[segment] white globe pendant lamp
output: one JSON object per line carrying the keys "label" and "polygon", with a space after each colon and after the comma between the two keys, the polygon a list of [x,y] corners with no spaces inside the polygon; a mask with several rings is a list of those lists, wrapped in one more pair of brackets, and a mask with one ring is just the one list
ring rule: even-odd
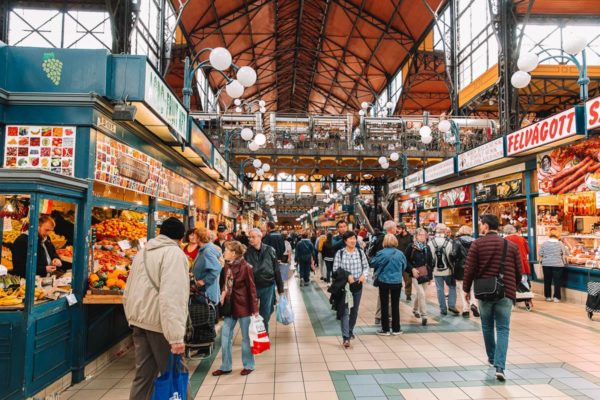
{"label": "white globe pendant lamp", "polygon": [[427,136],[431,136],[431,129],[428,125],[424,125],[419,129],[419,133],[421,137]]}
{"label": "white globe pendant lamp", "polygon": [[232,58],[230,52],[226,49],[222,47],[217,47],[210,51],[209,60],[212,67],[218,70],[223,71],[229,68],[232,62]]}
{"label": "white globe pendant lamp", "polygon": [[264,163],[262,166],[263,171],[268,172],[270,171],[271,167],[268,163]]}
{"label": "white globe pendant lamp", "polygon": [[579,35],[579,34],[572,31],[568,31],[565,36],[563,46],[563,50],[568,53],[572,55],[577,55],[586,47],[587,43],[587,39],[583,36]]}
{"label": "white globe pendant lamp", "polygon": [[263,100],[261,100],[258,102],[259,106],[260,107],[264,107],[266,106],[266,102]]}
{"label": "white globe pendant lamp", "polygon": [[390,165],[388,164],[390,163],[384,163],[386,164],[382,164],[381,167],[384,169],[388,169]]}
{"label": "white globe pendant lamp", "polygon": [[538,66],[539,60],[537,55],[533,53],[525,53],[519,57],[517,64],[519,71],[529,72],[533,71]]}
{"label": "white globe pendant lamp", "polygon": [[254,159],[252,163],[254,168],[258,169],[261,168],[262,164],[262,161],[259,159]]}
{"label": "white globe pendant lamp", "polygon": [[241,113],[242,112],[242,108],[238,106],[238,107],[235,108],[235,110],[237,113]]}
{"label": "white globe pendant lamp", "polygon": [[451,129],[451,125],[450,121],[446,120],[443,120],[439,122],[438,127],[439,131],[443,133],[446,133],[450,131]]}
{"label": "white globe pendant lamp", "polygon": [[226,92],[230,97],[234,99],[239,98],[243,95],[244,91],[244,87],[240,82],[236,80],[232,80],[231,82],[227,84],[226,88]]}
{"label": "white globe pendant lamp", "polygon": [[253,131],[249,128],[243,128],[241,131],[241,136],[244,141],[250,141],[254,135]]}
{"label": "white globe pendant lamp", "polygon": [[266,142],[266,137],[264,134],[260,133],[258,133],[255,138],[254,140],[257,145],[261,146],[265,144]]}
{"label": "white globe pendant lamp", "polygon": [[362,102],[361,104],[361,108],[364,110],[368,109],[369,105],[369,103],[367,102]]}
{"label": "white globe pendant lamp", "polygon": [[511,84],[516,88],[520,89],[525,87],[528,86],[531,80],[531,75],[527,72],[521,71],[517,71],[512,75],[511,80]]}
{"label": "white globe pendant lamp", "polygon": [[426,144],[430,144],[431,143],[433,139],[432,136],[428,135],[429,136],[422,136],[421,141],[422,139],[422,143]]}
{"label": "white globe pendant lamp", "polygon": [[249,87],[255,84],[257,79],[257,75],[254,69],[248,66],[243,66],[238,69],[236,76],[237,80],[245,87]]}
{"label": "white globe pendant lamp", "polygon": [[386,163],[387,163],[387,158],[383,156],[382,156],[380,157],[379,157],[378,161],[380,165],[382,165]]}
{"label": "white globe pendant lamp", "polygon": [[258,176],[262,176],[264,175],[264,171],[261,169],[257,169],[256,171],[256,175]]}
{"label": "white globe pendant lamp", "polygon": [[243,102],[239,99],[235,99],[234,102],[234,103],[236,106],[240,106],[242,103]]}
{"label": "white globe pendant lamp", "polygon": [[390,160],[394,162],[399,160],[399,154],[396,152],[394,152],[390,154]]}
{"label": "white globe pendant lamp", "polygon": [[248,145],[249,150],[254,151],[258,150],[259,149],[259,145],[254,141],[251,141]]}

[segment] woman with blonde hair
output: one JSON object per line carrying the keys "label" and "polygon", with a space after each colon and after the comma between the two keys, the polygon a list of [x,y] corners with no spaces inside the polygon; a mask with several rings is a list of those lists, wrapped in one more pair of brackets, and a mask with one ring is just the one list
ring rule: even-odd
{"label": "woman with blonde hair", "polygon": [[212,243],[212,233],[204,228],[196,230],[199,247],[198,254],[193,266],[193,274],[198,288],[214,305],[218,304],[220,299],[219,297],[220,291],[219,278],[222,268],[222,254],[220,248]]}
{"label": "woman with blonde hair", "polygon": [[[569,253],[567,249],[560,240],[560,232],[554,228],[549,231],[549,239],[541,245],[539,252],[539,258],[543,268],[544,280],[544,294],[547,302],[553,301],[557,303],[561,301],[561,295],[562,277]],[[551,297],[552,282],[554,285],[554,298]]]}
{"label": "woman with blonde hair", "polygon": [[381,307],[381,329],[376,334],[386,336],[390,336],[389,315],[388,306],[391,298],[392,335],[401,335],[399,304],[402,285],[403,273],[406,268],[407,262],[403,252],[397,249],[398,245],[398,240],[393,234],[386,234],[383,241],[383,249],[377,252],[376,256],[371,259],[371,265],[375,271],[374,285],[378,286],[379,290],[379,296]]}
{"label": "woman with blonde hair", "polygon": [[427,244],[428,238],[428,232],[424,229],[420,228],[415,231],[413,244],[407,248],[406,253],[407,262],[411,272],[412,277],[413,287],[416,291],[416,295],[413,300],[413,313],[416,318],[421,318],[423,326],[427,325],[427,313],[426,290],[427,286],[433,279],[432,273],[434,264],[431,249]]}
{"label": "woman with blonde hair", "polygon": [[242,359],[243,369],[240,375],[247,375],[253,372],[255,364],[254,357],[251,351],[251,345],[249,335],[249,328],[252,316],[259,315],[258,303],[252,268],[244,258],[246,247],[237,241],[230,241],[225,243],[225,250],[224,254],[225,262],[224,274],[225,278],[225,283],[222,289],[220,302],[225,315],[223,326],[221,332],[221,342],[222,360],[220,368],[212,372],[213,377],[232,373],[232,349],[235,326],[239,320],[242,337]]}

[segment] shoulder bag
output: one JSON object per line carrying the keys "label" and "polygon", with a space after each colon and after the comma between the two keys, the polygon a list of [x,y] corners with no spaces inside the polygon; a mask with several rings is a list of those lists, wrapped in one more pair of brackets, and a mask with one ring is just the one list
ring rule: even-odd
{"label": "shoulder bag", "polygon": [[508,241],[503,238],[503,243],[504,241],[502,256],[500,263],[500,268],[499,275],[495,277],[483,278],[474,279],[474,290],[475,298],[485,301],[491,301],[491,302],[500,300],[505,297],[505,286],[503,281],[505,269],[506,258],[508,246]]}

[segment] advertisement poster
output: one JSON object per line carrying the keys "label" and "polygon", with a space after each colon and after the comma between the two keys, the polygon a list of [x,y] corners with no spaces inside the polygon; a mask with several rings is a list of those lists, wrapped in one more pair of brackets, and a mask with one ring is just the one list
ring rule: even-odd
{"label": "advertisement poster", "polygon": [[521,173],[503,177],[476,183],[476,201],[481,202],[492,201],[506,199],[523,195],[523,177]]}
{"label": "advertisement poster", "polygon": [[425,196],[418,199],[417,204],[419,209],[434,209],[438,207],[438,199],[437,195],[432,195],[430,196]]}
{"label": "advertisement poster", "polygon": [[549,152],[544,153],[537,155],[537,166],[539,193],[540,195],[573,193],[573,192],[596,191],[600,190],[600,138],[596,137],[583,142],[555,149]]}
{"label": "advertisement poster", "polygon": [[22,126],[8,125],[6,129],[4,163],[5,168],[31,168],[40,169],[68,176],[74,176],[76,127],[42,126]]}
{"label": "advertisement poster", "polygon": [[158,196],[160,199],[167,200],[181,204],[188,205],[190,201],[190,183],[184,178],[169,169],[162,168],[160,178],[159,192]]}
{"label": "advertisement poster", "polygon": [[414,199],[411,199],[403,201],[399,204],[399,212],[400,214],[409,213],[414,213],[416,209],[416,203]]}
{"label": "advertisement poster", "polygon": [[471,188],[468,184],[464,186],[460,187],[441,192],[439,197],[440,207],[447,207],[471,203],[472,198],[471,195]]}
{"label": "advertisement poster", "polygon": [[95,180],[148,195],[153,196],[157,196],[159,191],[159,182],[162,166],[160,162],[145,154],[128,146],[99,133],[97,137],[95,175]]}

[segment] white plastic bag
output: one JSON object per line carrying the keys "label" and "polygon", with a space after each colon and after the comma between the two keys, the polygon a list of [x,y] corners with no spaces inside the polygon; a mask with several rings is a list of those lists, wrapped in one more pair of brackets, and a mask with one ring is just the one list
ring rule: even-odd
{"label": "white plastic bag", "polygon": [[257,316],[252,316],[250,322],[249,331],[249,335],[251,346],[251,350],[252,354],[256,355],[270,349],[270,341],[263,322],[263,318],[259,315]]}
{"label": "white plastic bag", "polygon": [[276,313],[277,321],[284,325],[288,325],[294,322],[294,314],[291,305],[289,301],[285,295],[281,295],[278,301]]}

